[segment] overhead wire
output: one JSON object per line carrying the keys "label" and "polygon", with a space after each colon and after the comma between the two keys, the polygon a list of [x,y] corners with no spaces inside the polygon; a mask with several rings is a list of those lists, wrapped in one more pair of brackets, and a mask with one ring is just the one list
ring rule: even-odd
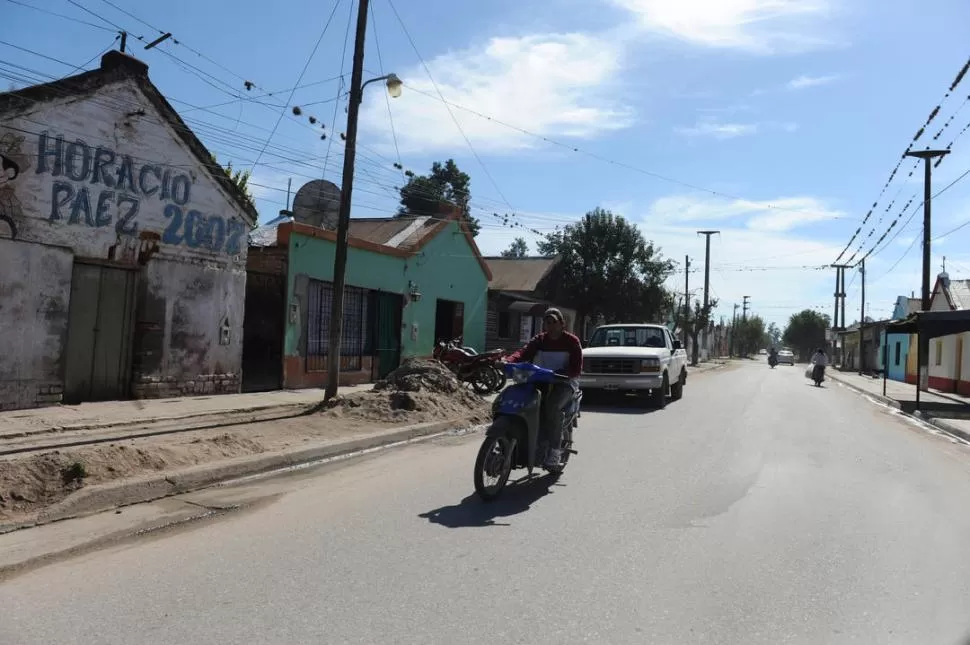
{"label": "overhead wire", "polygon": [[884,194],[896,176],[900,167],[913,147],[920,139],[926,130],[939,114],[942,106],[961,83],[970,67],[970,57],[958,72],[938,104],[932,109],[923,125],[917,130],[894,168],[880,190],[876,199],[864,217],[860,225],[853,234],[845,247],[833,263],[837,265],[866,225]]}
{"label": "overhead wire", "polygon": [[99,24],[86,21],[75,17],[60,13],[44,8],[28,4],[19,0],[6,0],[6,2],[35,10],[39,12],[98,29],[111,32],[112,29]]}
{"label": "overhead wire", "polygon": [[328,166],[334,138],[336,131],[336,122],[339,111],[340,104],[339,100],[344,89],[346,56],[348,47],[353,15],[353,9],[354,5],[353,0],[349,3],[348,16],[343,47],[341,53],[340,71],[341,75],[338,83],[337,92],[337,99],[335,102],[331,122],[331,127],[323,168],[324,175]]}

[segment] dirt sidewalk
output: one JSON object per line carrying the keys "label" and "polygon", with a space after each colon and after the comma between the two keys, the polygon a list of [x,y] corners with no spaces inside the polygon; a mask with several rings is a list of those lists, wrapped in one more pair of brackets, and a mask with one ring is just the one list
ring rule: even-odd
{"label": "dirt sidewalk", "polygon": [[345,445],[352,449],[386,440],[398,440],[402,434],[394,430],[440,431],[442,421],[456,428],[481,423],[488,419],[488,402],[462,386],[439,363],[409,361],[373,389],[340,397],[304,416],[84,446],[75,448],[12,456],[0,459],[0,531],[99,511],[107,508],[145,501],[192,489],[188,481],[199,487],[213,483],[223,475],[230,478],[268,469],[275,463],[290,464],[299,458],[294,455],[335,454]]}

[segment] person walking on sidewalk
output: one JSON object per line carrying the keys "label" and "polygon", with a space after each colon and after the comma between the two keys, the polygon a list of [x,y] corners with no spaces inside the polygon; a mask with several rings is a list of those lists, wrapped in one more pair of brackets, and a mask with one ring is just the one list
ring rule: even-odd
{"label": "person walking on sidewalk", "polygon": [[526,346],[505,358],[508,363],[531,362],[540,367],[552,370],[569,378],[569,383],[555,383],[548,385],[547,393],[543,397],[540,427],[540,432],[547,433],[551,448],[547,457],[547,465],[558,466],[561,458],[562,426],[562,411],[579,387],[578,382],[582,369],[582,347],[579,338],[565,329],[563,315],[559,309],[551,308],[545,311],[543,318],[543,331],[530,340]]}
{"label": "person walking on sidewalk", "polygon": [[812,369],[812,377],[814,381],[819,382],[823,379],[825,367],[827,366],[828,360],[823,348],[819,347],[811,359]]}

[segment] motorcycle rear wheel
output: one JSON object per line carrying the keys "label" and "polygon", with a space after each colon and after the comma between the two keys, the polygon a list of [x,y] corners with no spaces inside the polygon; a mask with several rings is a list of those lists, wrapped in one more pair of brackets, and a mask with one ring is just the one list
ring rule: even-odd
{"label": "motorcycle rear wheel", "polygon": [[[476,492],[483,501],[490,502],[496,499],[501,493],[507,483],[511,473],[512,467],[514,444],[507,436],[495,436],[493,437],[486,437],[481,446],[475,463],[474,484]],[[485,476],[492,477],[498,476],[496,482],[490,486],[485,484]]]}

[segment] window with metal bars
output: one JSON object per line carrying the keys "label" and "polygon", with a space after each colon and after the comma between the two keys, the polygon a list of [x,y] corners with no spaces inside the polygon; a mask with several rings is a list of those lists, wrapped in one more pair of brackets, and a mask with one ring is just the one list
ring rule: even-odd
{"label": "window with metal bars", "polygon": [[[333,292],[332,283],[310,279],[308,288],[306,359],[306,371],[326,371],[329,331]],[[355,287],[345,287],[344,294],[343,322],[340,369],[350,371],[362,369],[362,359],[370,325],[368,314],[369,294],[367,290]]]}

